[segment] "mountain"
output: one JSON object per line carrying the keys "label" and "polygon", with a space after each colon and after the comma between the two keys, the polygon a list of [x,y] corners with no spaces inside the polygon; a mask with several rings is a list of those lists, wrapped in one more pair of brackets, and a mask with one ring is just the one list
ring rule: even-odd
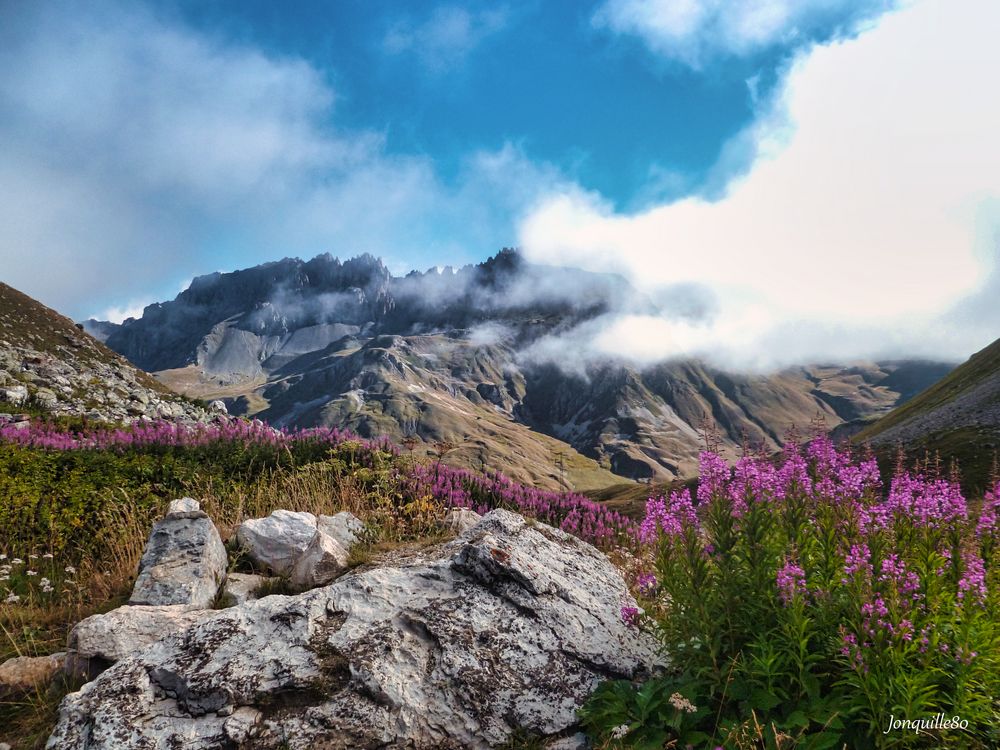
{"label": "mountain", "polygon": [[126,421],[143,417],[206,421],[211,415],[205,408],[181,397],[82,330],[70,320],[6,284],[0,283],[0,411],[7,422],[11,413],[23,412],[61,416],[80,416],[103,421]]}
{"label": "mountain", "polygon": [[[223,399],[232,413],[258,416],[278,425],[342,424],[367,437],[385,433],[398,441],[413,436],[425,451],[436,443],[449,443],[447,461],[473,467],[492,466],[524,481],[594,490],[625,479],[666,480],[694,473],[704,427],[716,430],[731,453],[745,440],[776,449],[790,425],[804,428],[819,415],[830,427],[886,413],[906,396],[932,383],[950,368],[940,363],[896,362],[796,367],[768,376],[727,373],[697,361],[679,361],[641,368],[606,357],[573,363],[574,345],[563,343],[604,314],[698,315],[697,302],[681,295],[653,302],[618,276],[531,264],[508,248],[481,264],[393,276],[380,260],[367,255],[342,262],[326,254],[307,261],[287,259],[243,270],[199,277],[174,300],[146,307],[141,317],[116,325],[87,321],[88,328],[105,337],[107,344],[178,391],[204,399]],[[540,359],[538,349],[557,343],[556,355]]]}
{"label": "mountain", "polygon": [[914,456],[924,452],[937,452],[945,462],[957,459],[968,488],[975,493],[985,488],[1000,446],[1000,339],[971,357],[937,382],[859,433],[854,439],[882,447],[903,446]]}

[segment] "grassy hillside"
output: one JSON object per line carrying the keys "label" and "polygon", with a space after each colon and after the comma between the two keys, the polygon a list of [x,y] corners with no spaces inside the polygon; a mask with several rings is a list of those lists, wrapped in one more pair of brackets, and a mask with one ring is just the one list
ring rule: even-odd
{"label": "grassy hillside", "polygon": [[936,383],[864,430],[858,436],[859,440],[872,440],[892,429],[918,417],[925,416],[944,405],[951,402],[986,382],[1000,378],[1000,338],[998,340],[974,355],[966,362],[960,365]]}
{"label": "grassy hillside", "polygon": [[854,436],[855,443],[870,443],[876,448],[883,462],[891,461],[900,446],[910,459],[929,456],[945,465],[954,464],[960,472],[964,487],[973,494],[980,494],[989,485],[1000,444],[1000,339],[973,356],[934,385]]}

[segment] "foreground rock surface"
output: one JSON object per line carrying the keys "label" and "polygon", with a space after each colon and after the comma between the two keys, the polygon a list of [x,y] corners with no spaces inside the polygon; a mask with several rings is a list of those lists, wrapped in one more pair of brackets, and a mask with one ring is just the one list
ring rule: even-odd
{"label": "foreground rock surface", "polygon": [[619,607],[630,599],[620,574],[601,553],[573,536],[498,509],[453,542],[415,552],[400,552],[373,567],[348,573],[330,585],[296,596],[272,596],[221,612],[118,663],[66,699],[47,747],[87,749],[178,747],[197,749],[246,746],[257,748],[482,748],[505,743],[516,729],[558,740],[574,735],[577,709],[602,679],[636,677],[657,660],[655,642],[620,622]]}

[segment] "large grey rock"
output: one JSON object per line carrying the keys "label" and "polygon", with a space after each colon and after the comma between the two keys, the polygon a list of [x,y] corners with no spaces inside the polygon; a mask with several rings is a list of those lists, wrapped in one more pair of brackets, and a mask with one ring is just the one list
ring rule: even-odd
{"label": "large grey rock", "polygon": [[21,656],[9,659],[0,664],[0,699],[8,696],[32,692],[41,688],[48,684],[63,668],[66,655],[64,651],[55,654],[37,657]]}
{"label": "large grey rock", "polygon": [[115,662],[132,655],[161,639],[217,614],[217,610],[191,610],[184,605],[158,606],[135,606],[125,605],[107,613],[94,615],[86,618],[73,627],[69,635],[64,669],[70,674],[93,677]]}
{"label": "large grey rock", "polygon": [[317,531],[306,550],[299,556],[290,574],[290,583],[299,589],[312,588],[329,583],[347,569],[349,553],[338,541],[321,531]]}
{"label": "large grey rock", "polygon": [[604,555],[575,537],[499,509],[490,513],[461,539],[421,550],[395,553],[375,566],[349,573],[328,586],[295,596],[270,596],[248,605],[227,609],[122,661],[64,701],[48,747],[81,750],[180,747],[196,750],[240,745],[268,749],[403,747],[418,748],[484,748],[505,743],[517,729],[555,738],[573,734],[577,709],[603,679],[641,677],[658,660],[655,640],[622,623],[618,607],[631,600],[622,577]]}
{"label": "large grey rock", "polygon": [[129,603],[135,605],[185,605],[192,609],[203,609],[211,606],[225,577],[228,564],[227,554],[215,525],[200,509],[197,502],[187,498],[172,502],[167,516],[155,524],[140,562],[140,571]]}
{"label": "large grey rock", "polygon": [[332,516],[322,515],[317,516],[317,529],[335,540],[345,549],[349,551],[351,547],[363,540],[366,532],[364,523],[350,512],[343,511]]}
{"label": "large grey rock", "polygon": [[252,560],[259,565],[269,568],[277,575],[288,575],[300,555],[306,550],[316,533],[317,527],[316,516],[307,512],[298,512],[278,509],[269,516],[261,519],[250,519],[241,523],[237,531],[237,538]]}

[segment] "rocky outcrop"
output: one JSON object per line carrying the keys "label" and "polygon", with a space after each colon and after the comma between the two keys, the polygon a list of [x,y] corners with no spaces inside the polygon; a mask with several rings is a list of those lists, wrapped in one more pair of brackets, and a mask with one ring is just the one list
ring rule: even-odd
{"label": "rocky outcrop", "polygon": [[619,607],[632,601],[621,576],[604,555],[575,537],[497,509],[452,542],[424,549],[397,552],[328,585],[296,596],[273,596],[222,611],[123,660],[65,699],[47,747],[81,750],[180,747],[192,750],[226,747],[283,748],[485,748],[507,742],[516,730],[563,746],[576,729],[576,710],[602,679],[641,677],[658,659],[655,641],[621,622]]}
{"label": "rocky outcrop", "polygon": [[78,327],[71,321],[17,290],[0,283],[0,400],[14,407],[28,407],[58,416],[79,416],[96,421],[117,422],[164,419],[192,422],[205,422],[214,417],[207,410],[178,396]]}
{"label": "rocky outcrop", "polygon": [[204,609],[211,606],[226,575],[228,564],[227,553],[215,525],[200,508],[199,503],[191,498],[183,498],[172,502],[165,518],[155,524],[140,562],[139,574],[129,603],[135,605],[184,605],[191,609]]}

